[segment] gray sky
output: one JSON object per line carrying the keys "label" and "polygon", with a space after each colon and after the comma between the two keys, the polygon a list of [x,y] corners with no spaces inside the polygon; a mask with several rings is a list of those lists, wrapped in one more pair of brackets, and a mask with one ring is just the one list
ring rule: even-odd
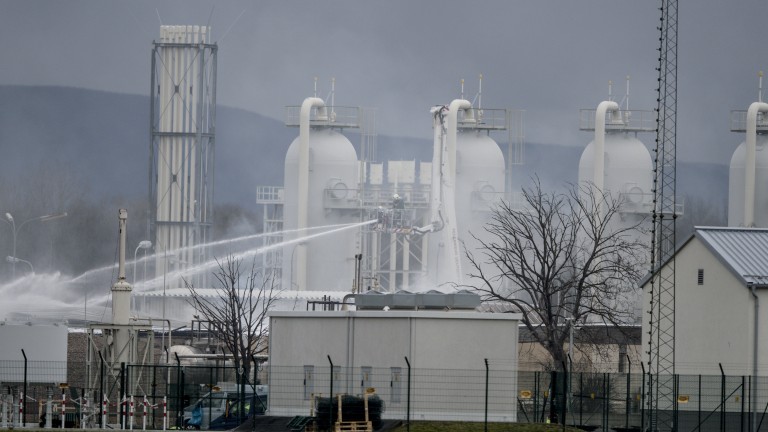
{"label": "gray sky", "polygon": [[[320,77],[320,97],[328,93],[330,77],[337,78],[336,104],[377,108],[377,133],[431,138],[429,106],[457,98],[460,78],[465,78],[468,95],[476,94],[478,73],[484,73],[483,102],[484,107],[526,109],[526,141],[583,145],[591,138],[578,130],[578,108],[593,108],[607,96],[607,80],[614,80],[614,92],[623,95],[625,75],[631,75],[631,108],[651,110],[655,105],[656,64],[658,40],[659,2],[654,0],[499,0],[477,1],[434,0],[234,1],[85,1],[0,0],[0,85],[60,85],[135,94],[149,94],[151,42],[159,36],[159,24],[210,24],[219,47],[218,104],[238,107],[281,119],[285,105],[297,105],[312,93],[313,77]],[[729,132],[729,110],[746,108],[757,99],[757,72],[768,67],[768,49],[762,33],[768,13],[766,0],[680,0],[678,155],[681,159],[725,163],[743,137]]]}

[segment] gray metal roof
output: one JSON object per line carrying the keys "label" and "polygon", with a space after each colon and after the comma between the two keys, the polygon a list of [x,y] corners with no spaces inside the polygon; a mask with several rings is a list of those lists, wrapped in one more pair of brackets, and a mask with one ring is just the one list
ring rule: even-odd
{"label": "gray metal roof", "polygon": [[701,227],[696,227],[696,236],[738,277],[742,279],[745,284],[751,283],[757,286],[768,286],[768,229],[760,228]]}

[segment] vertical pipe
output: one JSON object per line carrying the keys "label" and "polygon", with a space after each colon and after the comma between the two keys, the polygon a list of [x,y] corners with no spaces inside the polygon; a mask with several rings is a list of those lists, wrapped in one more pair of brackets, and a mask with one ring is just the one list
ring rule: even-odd
{"label": "vertical pipe", "polygon": [[[301,106],[299,124],[299,156],[298,179],[298,194],[297,209],[298,213],[297,226],[300,235],[304,235],[308,224],[309,174],[310,117],[312,108],[316,107],[324,109],[326,105],[322,99],[314,97],[305,98]],[[296,246],[297,250],[297,290],[307,290],[307,275],[306,271],[307,261],[307,252],[305,244],[301,243]]]}
{"label": "vertical pipe", "polygon": [[759,112],[768,113],[768,104],[761,102],[754,102],[750,106],[747,112],[746,125],[746,145],[745,168],[745,191],[744,214],[744,227],[750,227],[754,226],[755,212],[755,194],[756,172],[756,153],[757,131],[757,118]]}
{"label": "vertical pipe", "polygon": [[645,429],[645,384],[646,384],[644,363],[641,361],[640,363],[642,372],[641,399],[641,429],[639,430],[644,431]]}
{"label": "vertical pipe", "polygon": [[603,101],[597,106],[595,117],[595,136],[593,176],[592,180],[597,191],[601,194],[604,190],[605,152],[606,118],[607,112],[618,112],[619,108],[618,103],[611,101]]}

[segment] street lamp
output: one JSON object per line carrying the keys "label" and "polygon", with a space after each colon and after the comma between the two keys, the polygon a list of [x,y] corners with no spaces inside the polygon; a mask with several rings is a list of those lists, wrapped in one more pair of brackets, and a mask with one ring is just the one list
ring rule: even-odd
{"label": "street lamp", "polygon": [[[13,264],[13,276],[15,279],[15,266],[16,262],[21,261],[16,256],[17,235],[23,226],[30,222],[36,221],[43,222],[65,217],[67,216],[67,212],[59,214],[47,215],[40,216],[28,219],[24,221],[17,227],[15,223],[15,220],[11,213],[7,212],[5,214],[7,220],[6,222],[11,224],[13,233],[13,256],[5,259]],[[9,258],[14,258],[14,260],[10,260]],[[30,263],[27,261],[23,261],[25,262]]]}
{"label": "street lamp", "polygon": [[30,269],[31,273],[34,273],[33,265],[28,261],[11,256],[7,256],[6,259],[7,262],[15,264],[15,263],[20,262],[26,263],[26,264],[30,266]]}
{"label": "street lamp", "polygon": [[136,275],[137,257],[137,253],[139,249],[147,249],[152,247],[152,242],[148,240],[144,240],[140,242],[135,250],[134,256],[133,283],[136,284]]}

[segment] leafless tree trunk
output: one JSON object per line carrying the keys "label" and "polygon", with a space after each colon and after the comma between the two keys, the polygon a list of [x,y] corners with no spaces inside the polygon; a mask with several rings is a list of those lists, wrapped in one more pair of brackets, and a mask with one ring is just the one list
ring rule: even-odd
{"label": "leafless tree trunk", "polygon": [[573,186],[563,193],[544,193],[537,178],[532,187],[523,190],[524,206],[516,209],[504,202],[495,207],[483,235],[473,235],[480,245],[473,251],[465,251],[470,262],[470,287],[481,293],[485,300],[510,303],[522,314],[524,324],[534,340],[550,353],[555,369],[567,361],[565,344],[569,339],[571,327],[583,323],[602,323],[609,327],[633,322],[633,309],[638,300],[636,284],[642,274],[647,257],[647,246],[639,234],[640,223],[627,227],[612,222],[620,217],[621,201],[607,193],[600,192],[590,185]]}

